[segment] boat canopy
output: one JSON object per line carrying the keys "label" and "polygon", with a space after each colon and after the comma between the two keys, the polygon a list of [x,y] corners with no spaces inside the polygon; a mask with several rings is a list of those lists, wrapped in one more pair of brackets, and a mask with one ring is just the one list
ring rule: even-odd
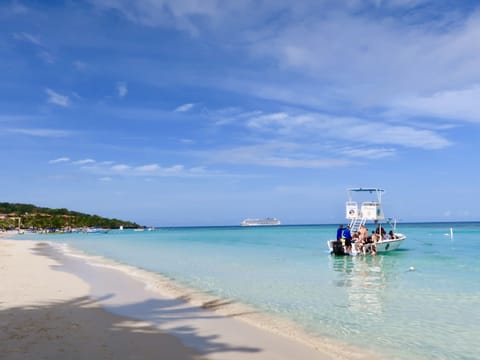
{"label": "boat canopy", "polygon": [[[381,197],[384,190],[379,188],[348,188],[349,199],[346,203],[346,219],[351,220],[350,225],[351,230],[355,231],[368,220],[378,222],[384,220],[384,215],[382,209],[382,204]],[[377,199],[365,199],[361,202],[353,201],[352,197],[352,193],[369,193],[368,198],[372,197],[372,193]]]}

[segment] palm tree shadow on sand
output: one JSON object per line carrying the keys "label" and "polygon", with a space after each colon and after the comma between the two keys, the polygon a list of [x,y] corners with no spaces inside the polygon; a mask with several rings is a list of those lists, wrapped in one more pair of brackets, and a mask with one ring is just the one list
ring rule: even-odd
{"label": "palm tree shadow on sand", "polygon": [[0,310],[0,352],[2,359],[85,359],[89,358],[138,359],[164,359],[195,360],[206,359],[209,353],[235,352],[252,353],[262,351],[258,348],[235,346],[216,341],[218,335],[201,336],[194,327],[183,326],[173,329],[175,333],[193,338],[202,350],[201,353],[185,346],[180,339],[144,322],[106,312],[97,302],[87,297],[82,297],[63,302],[52,302],[40,305],[11,308]]}

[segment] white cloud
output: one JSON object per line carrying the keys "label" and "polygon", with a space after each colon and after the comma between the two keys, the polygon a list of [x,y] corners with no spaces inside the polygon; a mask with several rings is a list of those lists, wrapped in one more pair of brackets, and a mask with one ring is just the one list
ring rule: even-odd
{"label": "white cloud", "polygon": [[66,137],[71,135],[72,134],[68,131],[64,130],[50,129],[32,129],[34,128],[26,129],[17,128],[15,129],[7,129],[8,132],[38,137]]}
{"label": "white cloud", "polygon": [[[426,97],[453,89],[468,89],[480,83],[480,71],[478,65],[480,53],[480,12],[471,12],[460,16],[457,12],[433,14],[424,14],[421,9],[416,9],[414,20],[412,14],[395,17],[390,13],[376,13],[375,20],[370,17],[371,12],[351,12],[341,6],[330,5],[337,11],[325,10],[320,21],[313,2],[302,2],[303,12],[296,14],[294,10],[285,6],[285,12],[293,17],[277,28],[269,22],[269,27],[257,24],[258,32],[251,32],[247,44],[251,54],[261,61],[266,58],[276,64],[268,70],[278,76],[263,77],[260,71],[242,72],[242,78],[221,80],[222,86],[232,90],[253,94],[260,97],[325,108],[336,111],[348,108],[396,108],[398,102],[409,97]],[[419,1],[400,1],[395,3],[379,2],[378,7],[415,7]],[[452,103],[450,108],[443,105],[441,115],[453,114],[458,106]],[[304,21],[294,21],[294,17],[306,14]],[[275,66],[280,70],[275,73]],[[307,14],[309,8],[312,14]]]}
{"label": "white cloud", "polygon": [[423,129],[410,126],[392,124],[358,118],[334,116],[320,113],[299,113],[289,114],[283,111],[282,113],[264,114],[249,119],[246,124],[251,129],[257,132],[268,132],[285,137],[299,139],[309,142],[323,140],[343,140],[361,145],[370,144],[379,144],[428,149],[439,149],[449,146],[450,142],[438,133],[430,129]]}
{"label": "white cloud", "polygon": [[102,182],[111,182],[113,179],[110,177],[102,177],[98,179]]}
{"label": "white cloud", "polygon": [[451,119],[458,119],[471,122],[480,123],[480,108],[478,104],[480,97],[480,83],[466,89],[462,89],[443,91],[429,95],[431,96],[407,98],[397,101],[397,112],[418,115]]}
{"label": "white cloud", "polygon": [[87,164],[91,164],[95,163],[95,160],[91,159],[82,159],[84,160],[79,160],[74,162],[74,164],[83,165]]}
{"label": "white cloud", "polygon": [[70,105],[70,101],[68,96],[62,95],[48,88],[45,90],[48,95],[48,102],[56,105],[64,107],[68,107]]}
{"label": "white cloud", "polygon": [[28,12],[29,10],[27,7],[17,1],[12,1],[10,8],[10,11],[14,14],[24,14]]}
{"label": "white cloud", "polygon": [[61,158],[54,159],[49,161],[50,164],[63,163],[70,162],[70,158],[66,157],[59,157]]}
{"label": "white cloud", "polygon": [[162,168],[157,164],[149,164],[147,165],[139,166],[134,169],[141,172],[152,172],[160,170]]}
{"label": "white cloud", "polygon": [[369,159],[379,159],[394,156],[397,151],[392,148],[356,148],[346,147],[348,148],[342,148],[338,149],[339,153],[346,155],[350,157],[355,157]]}
{"label": "white cloud", "polygon": [[118,82],[117,85],[116,90],[117,88],[117,95],[121,98],[125,97],[127,95],[128,91],[127,84],[124,82]]}
{"label": "white cloud", "polygon": [[167,174],[176,174],[183,173],[185,168],[183,165],[175,165],[164,169],[164,172]]}
{"label": "white cloud", "polygon": [[15,40],[27,42],[34,45],[38,48],[37,56],[43,61],[48,64],[52,64],[55,62],[55,58],[52,54],[42,42],[38,37],[26,32],[21,32],[19,33],[13,33],[13,37]]}
{"label": "white cloud", "polygon": [[136,176],[141,177],[150,176],[178,176],[209,175],[209,173],[205,167],[199,166],[188,169],[183,165],[175,165],[168,167],[163,167],[158,164],[135,165],[117,164],[112,161],[98,161],[90,158],[74,161],[67,157],[63,157],[54,160],[50,160],[49,163],[70,163],[78,166],[81,170],[93,173],[97,175],[103,175],[106,177],[111,177],[116,175],[127,176]]}
{"label": "white cloud", "polygon": [[119,164],[111,166],[111,170],[115,171],[116,172],[124,172],[130,170],[131,168],[130,166],[123,164]]}
{"label": "white cloud", "polygon": [[415,148],[427,150],[434,150],[448,147],[452,143],[442,134],[452,128],[448,126],[427,126],[420,124],[403,125],[401,121],[368,119],[336,116],[323,113],[292,110],[269,113],[258,111],[243,112],[238,109],[229,112],[216,111],[212,117],[216,119],[216,113],[223,113],[225,117],[224,127],[234,126],[237,131],[239,125],[249,132],[249,144],[202,153],[201,155],[215,163],[259,165],[281,167],[316,168],[357,165],[363,160],[381,159],[395,156],[403,148]]}
{"label": "white cloud", "polygon": [[294,168],[325,168],[338,167],[351,166],[355,164],[354,162],[344,159],[300,159],[284,158],[272,156],[265,159],[253,161],[254,164],[260,165],[264,165],[277,167]]}
{"label": "white cloud", "polygon": [[135,176],[199,176],[208,176],[214,174],[208,171],[205,167],[201,166],[187,168],[183,165],[179,165],[179,164],[168,167],[163,167],[157,164],[150,164],[134,167],[130,175]]}
{"label": "white cloud", "polygon": [[19,32],[21,33],[14,33],[13,35],[14,39],[22,41],[30,42],[30,43],[35,45],[38,46],[43,46],[42,42],[35,36],[29,33],[23,32]]}
{"label": "white cloud", "polygon": [[137,23],[148,26],[158,26],[175,28],[189,32],[193,35],[197,35],[199,31],[199,27],[195,23],[194,19],[211,17],[222,12],[222,7],[227,8],[228,4],[220,4],[217,0],[189,1],[161,0],[157,1],[147,0],[139,0],[132,2],[128,0],[112,0],[107,2],[100,0],[89,0],[98,8],[107,10],[114,9],[131,21]]}
{"label": "white cloud", "polygon": [[220,163],[241,165],[244,164],[265,166],[291,168],[314,168],[339,167],[352,165],[355,163],[345,158],[333,157],[328,155],[322,158],[314,153],[304,153],[301,145],[292,143],[272,142],[270,143],[247,146],[243,146],[222,150],[213,151],[206,154],[210,161]]}
{"label": "white cloud", "polygon": [[43,60],[44,62],[48,64],[52,64],[55,62],[55,58],[50,52],[45,50],[42,50],[38,52],[38,54],[39,58]]}
{"label": "white cloud", "polygon": [[21,121],[37,121],[43,118],[36,115],[32,115],[14,114],[0,114],[0,122],[13,122],[15,123]]}
{"label": "white cloud", "polygon": [[282,124],[283,126],[287,125],[288,119],[292,119],[285,111],[280,113],[266,114],[260,114],[249,119],[248,122],[248,126],[255,128],[261,128],[267,126],[270,124]]}
{"label": "white cloud", "polygon": [[[396,21],[373,21],[365,17],[335,14],[327,17],[324,21],[289,25],[274,39],[273,44],[267,43],[262,44],[269,47],[272,55],[285,66],[292,67],[306,74],[338,83],[356,85],[352,80],[364,80],[366,86],[389,85],[383,90],[406,90],[412,83],[420,85],[422,89],[427,90],[434,86],[451,84],[451,75],[466,69],[451,68],[452,63],[467,65],[479,55],[480,45],[471,41],[478,36],[480,26],[476,20],[478,16],[474,16],[462,26],[452,28],[440,33],[432,32],[428,26],[412,26]],[[479,72],[470,67],[469,71],[478,79]],[[437,78],[439,71],[448,69],[451,73],[443,73],[441,78]],[[426,79],[431,80],[433,84],[423,83]]]}
{"label": "white cloud", "polygon": [[[207,176],[211,174],[203,167],[195,167],[188,169],[183,165],[179,165],[179,164],[168,167],[163,167],[158,164],[152,164],[133,166],[135,165],[119,164],[112,165],[111,162],[96,162],[90,166],[85,166],[81,169],[97,174],[103,174],[110,177],[116,175],[137,177],[141,177],[176,176]],[[77,164],[80,162],[74,162]]]}
{"label": "white cloud", "polygon": [[87,63],[84,62],[79,60],[77,60],[72,63],[72,64],[74,68],[78,71],[85,71],[88,67]]}
{"label": "white cloud", "polygon": [[279,112],[281,113],[265,114],[255,116],[247,120],[246,124],[249,128],[262,130],[263,129],[267,129],[274,130],[280,134],[287,135],[297,135],[302,134],[310,128],[314,127],[318,128],[323,127],[328,127],[325,120],[314,114],[289,114],[285,112]]}
{"label": "white cloud", "polygon": [[354,122],[348,127],[343,127],[340,134],[335,134],[330,130],[331,135],[347,140],[358,139],[361,143],[380,144],[390,144],[404,147],[428,149],[432,150],[444,148],[451,145],[450,141],[430,130],[418,129],[412,127],[379,123],[363,122]]}
{"label": "white cloud", "polygon": [[[132,2],[125,0],[89,0],[98,8],[106,11],[114,9],[131,21],[142,25],[166,27],[188,31],[198,36],[225,38],[225,43],[236,45],[252,66],[242,68],[236,77],[226,76],[220,69],[218,77],[210,81],[212,86],[297,105],[307,105],[332,111],[375,109],[394,110],[409,99],[430,99],[436,94],[469,89],[480,83],[480,70],[478,66],[480,54],[480,11],[474,9],[468,12],[460,5],[452,3],[447,11],[428,0],[304,1],[293,3],[288,1],[252,0],[225,3],[214,0],[197,1],[143,0]],[[435,115],[451,118],[461,104],[451,101],[436,111]],[[422,115],[423,111],[420,105],[409,107],[411,116]],[[192,103],[177,107],[176,111],[189,111]],[[476,116],[470,109],[462,109],[469,117]],[[225,117],[220,117],[217,124],[225,124]],[[266,61],[269,65],[268,70],[262,66]]]}
{"label": "white cloud", "polygon": [[180,106],[175,109],[174,112],[186,112],[190,110],[194,107],[194,104],[192,103],[188,103]]}

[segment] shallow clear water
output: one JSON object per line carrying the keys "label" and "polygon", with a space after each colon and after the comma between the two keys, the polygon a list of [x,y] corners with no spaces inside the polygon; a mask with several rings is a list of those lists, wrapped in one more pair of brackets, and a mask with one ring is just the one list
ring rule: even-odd
{"label": "shallow clear water", "polygon": [[[123,231],[112,231],[107,234],[44,235],[45,239],[68,243],[79,249],[164,274],[184,284],[213,294],[247,303],[272,314],[290,319],[300,324],[310,333],[327,336],[381,352],[392,359],[480,359],[480,350],[476,344],[480,336],[480,223],[436,223],[432,224],[401,224],[399,231],[409,236],[399,250],[384,255],[349,257],[332,257],[326,250],[326,241],[334,237],[337,227],[327,225],[248,228],[235,227],[187,228],[169,228],[143,232]],[[455,230],[453,240],[449,235],[450,226]]]}

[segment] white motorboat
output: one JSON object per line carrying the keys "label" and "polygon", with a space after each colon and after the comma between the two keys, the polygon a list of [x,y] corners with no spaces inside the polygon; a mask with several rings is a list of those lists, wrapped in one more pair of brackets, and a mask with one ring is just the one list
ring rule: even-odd
{"label": "white motorboat", "polygon": [[[326,242],[331,253],[338,255],[353,255],[377,252],[376,253],[396,250],[403,242],[406,238],[406,235],[396,232],[396,221],[392,224],[388,221],[392,227],[391,231],[387,233],[383,224],[385,218],[382,207],[382,199],[383,189],[375,188],[352,188],[348,190],[348,200],[346,203],[346,219],[350,221],[349,226],[352,235],[358,232],[360,228],[364,226],[373,225],[376,229],[375,240],[364,243],[360,247],[360,243],[353,235],[352,243],[352,248],[347,252],[344,246],[344,239],[341,240],[341,244],[336,240],[330,240]],[[374,199],[366,199],[359,203],[353,200],[353,194],[359,195],[360,193],[370,198],[374,195]]]}
{"label": "white motorboat", "polygon": [[109,231],[109,229],[94,227],[88,227],[83,229],[83,232],[88,233],[108,233]]}

